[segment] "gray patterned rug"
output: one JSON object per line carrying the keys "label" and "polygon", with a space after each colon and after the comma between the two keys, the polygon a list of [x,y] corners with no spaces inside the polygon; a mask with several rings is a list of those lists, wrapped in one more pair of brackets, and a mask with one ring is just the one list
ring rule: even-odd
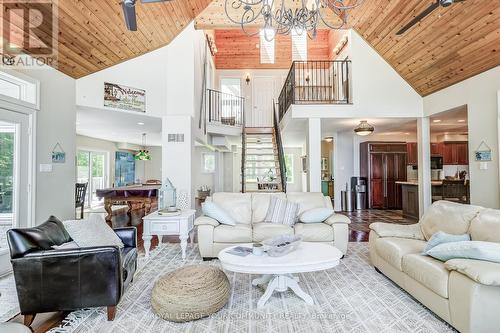
{"label": "gray patterned rug", "polygon": [[299,275],[302,288],[312,296],[316,305],[308,306],[293,294],[289,292],[274,295],[263,309],[257,309],[256,304],[264,290],[251,286],[252,275],[228,273],[232,288],[232,295],[227,305],[220,311],[211,317],[192,322],[181,324],[164,321],[153,314],[150,303],[151,291],[155,280],[161,275],[183,265],[192,264],[219,265],[218,261],[202,262],[196,247],[189,248],[186,262],[181,261],[179,244],[164,244],[153,252],[148,260],[140,257],[139,268],[133,284],[128,289],[118,306],[115,320],[111,323],[106,320],[105,308],[100,308],[77,311],[70,314],[59,328],[51,329],[50,333],[97,332],[101,333],[122,332],[229,332],[375,332],[415,332],[424,333],[455,332],[452,328],[382,275],[376,273],[369,263],[367,243],[350,243],[348,256],[335,268],[326,271]]}
{"label": "gray patterned rug", "polygon": [[19,306],[13,273],[8,275],[0,278],[0,323],[5,322],[17,315],[19,312]]}

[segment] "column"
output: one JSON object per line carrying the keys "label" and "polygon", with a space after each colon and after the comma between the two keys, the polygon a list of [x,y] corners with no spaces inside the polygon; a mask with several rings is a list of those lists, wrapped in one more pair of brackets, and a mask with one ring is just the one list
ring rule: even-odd
{"label": "column", "polygon": [[431,159],[430,148],[430,121],[429,117],[417,118],[417,131],[418,153],[418,165],[419,211],[420,218],[422,216],[432,203],[431,173],[431,167],[430,163]]}
{"label": "column", "polygon": [[321,118],[309,118],[308,121],[307,149],[308,171],[308,192],[321,192]]}

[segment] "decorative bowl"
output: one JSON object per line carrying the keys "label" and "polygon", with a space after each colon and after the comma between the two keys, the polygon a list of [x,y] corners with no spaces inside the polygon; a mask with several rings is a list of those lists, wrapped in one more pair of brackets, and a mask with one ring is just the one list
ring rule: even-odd
{"label": "decorative bowl", "polygon": [[276,257],[283,256],[297,249],[300,244],[302,240],[302,237],[297,235],[283,235],[262,241],[264,248],[268,255],[272,257]]}

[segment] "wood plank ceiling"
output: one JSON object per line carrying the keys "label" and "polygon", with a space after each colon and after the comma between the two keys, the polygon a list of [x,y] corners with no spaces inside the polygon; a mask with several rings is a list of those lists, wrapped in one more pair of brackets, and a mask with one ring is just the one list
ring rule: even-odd
{"label": "wood plank ceiling", "polygon": [[[127,30],[124,21],[120,0],[60,0],[56,2],[58,9],[58,65],[57,69],[74,78],[78,78],[157,49],[168,44],[209,4],[212,0],[174,0],[169,2],[142,4],[138,0],[136,7],[138,31],[132,32]],[[20,29],[24,20],[20,17],[14,17],[12,21],[11,30]],[[34,14],[30,19],[37,20]],[[19,32],[17,36],[23,37]],[[42,27],[42,31],[48,31]]]}
{"label": "wood plank ceiling", "polygon": [[[359,33],[417,92],[424,96],[500,65],[500,1],[468,0],[446,8],[440,7],[403,35],[397,36],[397,31],[436,0],[366,0],[363,5],[353,10],[349,18],[349,25]],[[223,29],[238,28],[229,22],[224,17],[223,0],[215,0],[195,19],[195,28],[200,29]],[[252,48],[251,42],[248,47]]]}

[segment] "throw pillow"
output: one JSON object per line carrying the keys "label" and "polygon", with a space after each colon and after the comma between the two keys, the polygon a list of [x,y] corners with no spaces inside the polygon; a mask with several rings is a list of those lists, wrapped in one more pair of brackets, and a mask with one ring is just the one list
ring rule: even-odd
{"label": "throw pillow", "polygon": [[425,254],[431,249],[436,246],[440,244],[454,242],[466,241],[470,241],[471,239],[469,234],[457,235],[449,234],[442,231],[439,231],[432,235],[432,236],[427,243],[427,244],[423,252],[423,254]]}
{"label": "throw pillow", "polygon": [[427,254],[435,258],[444,262],[453,259],[463,258],[464,259],[472,259],[488,261],[500,263],[500,244],[498,243],[478,241],[463,241],[459,242],[445,243],[436,246],[428,251]]}
{"label": "throw pillow", "polygon": [[107,224],[102,216],[95,214],[91,214],[88,220],[81,220],[67,221],[63,222],[65,228],[71,237],[79,247],[88,247],[111,246],[117,246],[121,248],[125,247],[121,240],[116,234],[111,227]]}
{"label": "throw pillow", "polygon": [[233,226],[236,225],[236,221],[223,209],[212,201],[207,201],[202,204],[202,210],[203,214],[218,221],[219,223]]}
{"label": "throw pillow", "polygon": [[314,208],[304,212],[300,215],[299,220],[304,223],[319,223],[323,222],[335,213],[334,212],[333,210],[329,208]]}
{"label": "throw pillow", "polygon": [[272,196],[267,213],[264,221],[267,222],[286,225],[293,226],[297,220],[298,212],[300,208],[299,204],[294,203],[278,197]]}

